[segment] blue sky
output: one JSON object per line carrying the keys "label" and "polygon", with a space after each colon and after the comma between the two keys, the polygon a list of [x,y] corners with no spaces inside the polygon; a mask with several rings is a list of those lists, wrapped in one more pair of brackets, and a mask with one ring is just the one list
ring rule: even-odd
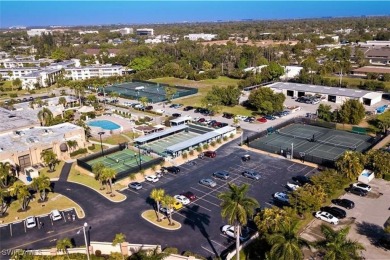
{"label": "blue sky", "polygon": [[123,23],[129,24],[183,22],[184,21],[197,22],[223,20],[258,19],[280,19],[303,18],[313,18],[329,16],[337,17],[344,16],[379,15],[390,15],[390,1],[384,1],[257,1],[137,1],[6,1],[0,0],[0,24],[2,28],[16,25],[25,26],[74,25],[98,25]]}

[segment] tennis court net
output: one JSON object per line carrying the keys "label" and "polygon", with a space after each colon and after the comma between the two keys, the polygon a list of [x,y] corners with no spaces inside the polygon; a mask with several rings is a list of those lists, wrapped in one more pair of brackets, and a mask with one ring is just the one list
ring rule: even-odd
{"label": "tennis court net", "polygon": [[289,134],[278,131],[274,131],[278,134],[282,136],[284,136],[294,138],[300,139],[304,140],[309,141],[313,138],[311,137],[304,136]]}
{"label": "tennis court net", "polygon": [[119,160],[115,158],[108,156],[106,156],[106,158],[111,160],[117,163],[119,162]]}
{"label": "tennis court net", "polygon": [[123,165],[124,165],[130,168],[137,166],[138,165],[131,164],[124,162],[123,161]]}
{"label": "tennis court net", "polygon": [[352,150],[356,150],[356,145],[351,146],[335,143],[333,143],[325,141],[319,140],[318,139],[314,141],[316,141],[316,142],[327,145],[339,148],[347,149]]}

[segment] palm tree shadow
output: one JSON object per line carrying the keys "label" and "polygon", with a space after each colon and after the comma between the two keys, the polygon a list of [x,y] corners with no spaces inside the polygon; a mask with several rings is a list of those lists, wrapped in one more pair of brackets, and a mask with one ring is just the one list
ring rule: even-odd
{"label": "palm tree shadow", "polygon": [[197,205],[192,205],[186,208],[189,210],[184,211],[180,212],[186,217],[184,221],[184,224],[188,225],[194,230],[197,228],[206,239],[210,246],[216,257],[220,256],[219,255],[210,239],[209,235],[206,230],[206,226],[209,226],[210,222],[210,216],[206,214],[199,212],[199,206]]}
{"label": "palm tree shadow", "polygon": [[385,233],[384,229],[380,226],[376,224],[370,223],[364,221],[361,223],[356,223],[356,227],[357,233],[363,235],[367,237],[369,241],[373,244],[377,242]]}

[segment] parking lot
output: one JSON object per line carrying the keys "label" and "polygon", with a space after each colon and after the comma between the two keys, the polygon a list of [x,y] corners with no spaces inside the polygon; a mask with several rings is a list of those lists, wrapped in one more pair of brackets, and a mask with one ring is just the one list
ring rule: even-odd
{"label": "parking lot", "polygon": [[[350,239],[362,243],[366,250],[362,252],[362,256],[366,256],[366,259],[389,259],[389,253],[382,248],[375,246],[376,243],[383,233],[384,224],[390,216],[389,211],[390,202],[389,182],[379,179],[375,179],[369,183],[372,189],[366,197],[362,197],[348,193],[344,194],[341,198],[351,200],[355,203],[355,207],[349,210],[345,209],[347,216],[345,219],[340,220],[340,223],[332,228],[339,229],[351,225],[349,236]],[[310,241],[324,239],[320,230],[320,225],[326,223],[320,220],[314,219],[308,226],[301,235],[304,238]]]}
{"label": "parking lot", "polygon": [[[180,166],[181,172],[177,174],[165,174],[158,183],[143,183],[143,188],[137,191],[127,189],[123,191],[132,200],[148,201],[148,197],[153,188],[163,188],[167,194],[174,195],[189,191],[198,196],[196,200],[173,214],[173,219],[180,222],[182,226],[174,238],[167,241],[168,245],[189,250],[210,257],[218,255],[234,242],[221,232],[219,228],[228,223],[220,217],[220,200],[217,194],[228,190],[228,181],[237,185],[246,183],[250,185],[249,196],[255,197],[262,207],[269,207],[273,205],[272,193],[286,190],[284,186],[293,176],[310,174],[314,169],[305,165],[297,164],[284,159],[280,159],[245,151],[237,147],[234,148],[230,145],[217,151],[217,158],[194,159],[195,164],[186,163]],[[262,176],[258,181],[242,176],[242,172],[249,169],[257,171]],[[212,177],[212,173],[218,170],[226,170],[230,175],[227,181]],[[201,178],[211,178],[218,184],[212,188],[198,183]],[[183,244],[183,237],[191,237],[191,241],[199,241],[195,244]],[[248,152],[251,156],[251,160],[247,162],[242,162],[241,157]],[[151,205],[145,204],[144,209],[150,209]]]}
{"label": "parking lot", "polygon": [[[20,249],[26,249],[33,248],[29,245],[35,241],[44,241],[53,243],[57,240],[58,230],[63,234],[70,232],[71,236],[78,231],[84,222],[78,218],[73,209],[68,210],[60,211],[60,213],[62,218],[59,220],[53,221],[49,215],[45,215],[35,216],[36,226],[31,228],[27,228],[25,219],[18,220],[10,224],[1,226],[0,229],[2,240],[11,240],[14,238],[18,239],[23,238],[23,243],[19,244],[17,248]],[[83,233],[79,235],[74,237],[74,244],[80,246],[84,244],[84,240]]]}

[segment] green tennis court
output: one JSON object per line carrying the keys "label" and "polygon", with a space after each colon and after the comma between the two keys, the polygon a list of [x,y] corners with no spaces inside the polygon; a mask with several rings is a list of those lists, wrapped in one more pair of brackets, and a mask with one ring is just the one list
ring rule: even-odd
{"label": "green tennis court", "polygon": [[131,168],[138,167],[141,159],[141,163],[144,163],[152,160],[153,158],[149,156],[141,154],[140,159],[139,157],[139,153],[129,149],[125,149],[121,151],[120,151],[107,155],[98,158],[87,162],[92,168],[95,163],[101,162],[107,167],[114,169],[117,173],[122,172]]}
{"label": "green tennis court", "polygon": [[262,137],[250,142],[249,146],[262,150],[274,153],[282,154],[286,151],[294,152],[294,158],[305,158],[310,161],[308,158],[312,158],[317,162],[323,159],[331,161],[336,161],[346,150],[362,151],[366,150],[372,143],[372,138],[371,136],[352,133],[344,131],[303,124],[292,124],[275,131],[266,136]]}
{"label": "green tennis court", "polygon": [[185,141],[199,135],[199,134],[192,132],[187,132],[183,131],[172,135],[167,136],[155,141],[150,142],[142,146],[142,149],[150,149],[160,154],[163,154],[166,148],[168,147]]}

